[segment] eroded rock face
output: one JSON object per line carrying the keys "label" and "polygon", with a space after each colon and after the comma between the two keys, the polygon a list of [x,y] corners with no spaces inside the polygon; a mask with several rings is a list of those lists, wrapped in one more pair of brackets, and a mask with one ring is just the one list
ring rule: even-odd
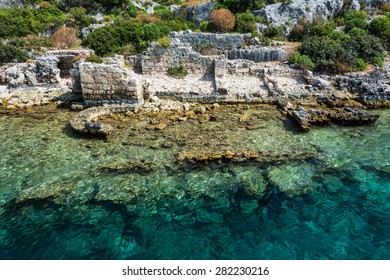
{"label": "eroded rock face", "polygon": [[9,8],[13,6],[19,6],[23,5],[24,1],[18,0],[1,0],[0,3],[0,8]]}
{"label": "eroded rock face", "polygon": [[288,114],[292,117],[292,119],[298,123],[302,130],[307,131],[309,130],[311,125],[319,125],[332,123],[339,123],[345,125],[357,125],[373,123],[379,118],[379,115],[370,113],[361,109],[345,107],[341,108],[327,109],[308,109],[308,110],[303,107],[299,107]]}
{"label": "eroded rock face", "polygon": [[215,3],[211,2],[205,2],[188,8],[188,20],[198,25],[202,22],[208,19],[210,15],[215,8]]}
{"label": "eroded rock face", "polygon": [[229,51],[228,56],[229,59],[246,59],[254,62],[277,61],[285,60],[287,57],[286,51],[284,49],[280,48],[256,47],[258,48],[248,49],[236,49]]}
{"label": "eroded rock face", "polygon": [[390,67],[386,62],[384,68],[375,70],[374,72],[366,74],[356,74],[358,73],[347,74],[344,76],[337,79],[337,82],[339,89],[348,90],[359,95],[359,100],[366,105],[373,108],[384,107],[390,107]]}
{"label": "eroded rock face", "polygon": [[60,74],[60,70],[58,67],[59,58],[56,56],[45,56],[43,57],[38,57],[36,60],[36,68],[35,70],[37,74],[37,81],[43,83],[58,83],[61,81]]}
{"label": "eroded rock face", "polygon": [[190,45],[195,51],[200,52],[204,48],[212,46],[214,49],[221,50],[229,50],[244,47],[245,41],[251,38],[251,34],[219,34],[209,33],[191,32],[185,31],[187,32],[171,32],[172,37],[178,39],[182,43]]}
{"label": "eroded rock face", "polygon": [[267,6],[260,10],[254,11],[254,15],[259,15],[272,22],[272,25],[276,26],[285,25],[293,26],[293,25],[297,24],[300,19],[304,19],[312,22],[315,18],[319,17],[325,20],[328,20],[338,14],[341,10],[344,4],[344,0],[320,0],[316,1],[310,0],[295,0],[289,4],[279,3]]}

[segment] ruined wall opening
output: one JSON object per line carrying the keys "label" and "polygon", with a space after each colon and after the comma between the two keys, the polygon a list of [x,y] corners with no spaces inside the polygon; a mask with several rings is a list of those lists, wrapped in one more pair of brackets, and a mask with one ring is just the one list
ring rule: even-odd
{"label": "ruined wall opening", "polygon": [[65,79],[69,79],[70,77],[70,70],[73,62],[74,56],[68,56],[66,57],[59,57],[59,61],[57,65],[57,66],[60,70],[60,78]]}

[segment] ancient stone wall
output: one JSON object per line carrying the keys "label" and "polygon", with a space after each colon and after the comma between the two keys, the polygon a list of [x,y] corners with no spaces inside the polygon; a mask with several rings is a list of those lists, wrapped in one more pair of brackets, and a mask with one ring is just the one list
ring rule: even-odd
{"label": "ancient stone wall", "polygon": [[171,45],[168,47],[164,47],[157,43],[152,43],[147,50],[145,54],[141,56],[141,62],[142,74],[165,73],[167,72],[169,68],[173,68],[183,66],[189,74],[197,74],[201,75],[213,72],[213,64],[214,58],[209,56],[203,56],[193,50],[188,44],[184,44],[177,40],[171,38]]}
{"label": "ancient stone wall", "polygon": [[277,61],[285,60],[287,58],[287,54],[285,50],[284,49],[279,47],[275,48],[267,47],[255,47],[257,48],[247,49],[233,49],[228,52],[228,58],[231,59],[244,59],[249,60],[254,62]]}
{"label": "ancient stone wall", "polygon": [[245,41],[251,38],[251,34],[222,34],[206,33],[192,32],[186,31],[184,32],[172,32],[171,34],[172,38],[175,38],[179,40],[183,43],[186,43],[193,48],[196,52],[201,52],[203,48],[211,47],[217,50],[229,50],[242,47],[245,45]]}
{"label": "ancient stone wall", "polygon": [[129,69],[119,67],[118,64],[101,64],[86,62],[84,62],[79,64],[80,79],[83,98],[85,100],[132,100],[135,102],[142,102],[143,98],[142,93],[142,85],[138,75]]}

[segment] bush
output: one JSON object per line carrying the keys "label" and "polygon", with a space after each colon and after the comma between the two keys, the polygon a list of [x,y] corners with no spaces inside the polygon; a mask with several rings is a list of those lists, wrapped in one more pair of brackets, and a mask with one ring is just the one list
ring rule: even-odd
{"label": "bush", "polygon": [[273,27],[269,27],[265,32],[264,36],[268,38],[275,38],[280,36],[281,32],[281,28],[278,26],[279,27],[274,26]]}
{"label": "bush", "polygon": [[350,38],[350,36],[344,32],[342,31],[336,30],[334,31],[328,36],[332,39],[337,41],[341,41],[340,42],[345,40],[349,40]]}
{"label": "bush", "polygon": [[300,53],[307,56],[314,62],[316,71],[322,71],[326,70],[334,72],[338,72],[334,68],[338,59],[340,55],[343,51],[341,46],[339,42],[328,37],[321,37],[315,36],[313,37],[307,37],[300,48]]}
{"label": "bush", "polygon": [[182,66],[176,67],[168,68],[168,71],[167,71],[169,75],[176,77],[181,77],[179,78],[185,77],[188,73],[186,69],[181,65]]}
{"label": "bush", "polygon": [[165,37],[160,38],[158,41],[159,44],[165,48],[169,47],[171,43],[168,37],[164,36]]}
{"label": "bush", "polygon": [[359,67],[360,63],[358,61],[359,58],[363,59],[363,60],[368,62],[372,62],[375,57],[384,58],[384,49],[379,39],[371,35],[364,35],[362,36],[355,36],[344,42],[343,41],[342,47],[344,54],[345,52],[345,57],[348,64],[355,68]]}
{"label": "bush", "polygon": [[354,19],[358,19],[365,20],[367,17],[367,12],[366,12],[362,10],[358,11],[349,10],[345,11],[342,17],[347,21]]}
{"label": "bush", "polygon": [[48,47],[52,46],[52,41],[50,38],[46,37],[41,37],[34,35],[27,35],[25,41],[26,39],[25,46],[26,48],[39,49],[43,47]]}
{"label": "bush", "polygon": [[299,42],[303,41],[305,34],[305,26],[301,24],[298,24],[294,26],[289,35],[288,40],[294,42]]}
{"label": "bush", "polygon": [[245,12],[247,13],[242,13],[236,14],[235,19],[235,30],[240,33],[252,33],[255,29],[255,19],[254,15],[250,12]]}
{"label": "bush", "polygon": [[65,19],[64,13],[54,7],[50,6],[51,7],[45,8],[41,7],[37,9],[27,8],[26,7],[5,9],[0,9],[0,37],[12,37],[14,36],[21,37],[32,34],[37,35],[48,31],[52,28],[60,25],[64,23]]}
{"label": "bush", "polygon": [[159,37],[160,39],[160,31],[159,27],[155,24],[154,23],[144,24],[144,31],[145,35],[143,39],[143,40],[148,41],[156,41]]}
{"label": "bush", "polygon": [[291,64],[296,64],[302,69],[309,69],[311,70],[315,68],[315,65],[311,59],[306,55],[301,55],[300,53],[296,52],[289,58],[288,62]]}
{"label": "bush", "polygon": [[268,0],[218,0],[218,5],[220,8],[224,8],[228,9],[234,13],[234,14],[246,12],[247,10],[251,11],[256,10],[258,10],[264,7],[267,3],[271,4],[279,2],[280,1]]}
{"label": "bush", "polygon": [[165,6],[158,6],[154,8],[154,13],[158,16],[163,20],[172,20],[174,19],[174,15],[170,12],[169,8]]}
{"label": "bush", "polygon": [[77,47],[80,45],[80,41],[76,35],[76,31],[75,29],[62,26],[54,33],[52,37],[53,47],[63,49],[65,49]]}
{"label": "bush", "polygon": [[96,55],[92,55],[88,57],[85,60],[85,62],[100,63],[102,63],[103,62],[101,57]]}
{"label": "bush", "polygon": [[314,21],[313,23],[309,23],[304,21],[301,21],[300,23],[293,27],[288,39],[291,41],[300,42],[298,41],[303,41],[305,37],[314,36],[328,36],[334,32],[336,26],[334,22],[328,22]]}
{"label": "bush", "polygon": [[373,58],[372,59],[372,63],[378,65],[379,67],[383,67],[384,65],[384,59],[381,57],[375,57]]}
{"label": "bush", "polygon": [[356,27],[355,27],[349,31],[348,34],[348,35],[353,36],[360,36],[367,35],[368,33],[367,31]]}
{"label": "bush", "polygon": [[384,17],[380,18],[376,18],[370,23],[369,28],[369,32],[380,39],[384,47],[388,50],[390,50],[390,17]]}
{"label": "bush", "polygon": [[14,46],[10,45],[5,45],[1,43],[0,44],[0,63],[19,62],[24,62],[29,58],[26,52]]}
{"label": "bush", "polygon": [[217,31],[227,32],[232,31],[235,25],[235,19],[233,14],[230,10],[226,9],[219,9],[212,12],[209,18],[213,29]]}
{"label": "bush", "polygon": [[368,28],[368,24],[365,19],[355,18],[356,19],[352,19],[346,22],[345,29],[346,33],[347,32],[353,29],[353,28],[357,28],[362,29],[364,30]]}
{"label": "bush", "polygon": [[368,64],[369,63],[366,63],[363,59],[359,58],[358,57],[356,65],[353,69],[356,71],[363,71],[367,68]]}
{"label": "bush", "polygon": [[202,32],[206,32],[209,31],[209,23],[208,21],[204,21],[200,23],[200,29]]}

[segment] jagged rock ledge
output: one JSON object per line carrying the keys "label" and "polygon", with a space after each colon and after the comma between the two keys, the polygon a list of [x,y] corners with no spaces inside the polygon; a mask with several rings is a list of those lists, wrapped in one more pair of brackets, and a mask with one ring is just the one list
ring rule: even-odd
{"label": "jagged rock ledge", "polygon": [[124,105],[109,105],[97,107],[92,107],[77,113],[73,117],[70,121],[70,126],[76,133],[97,135],[107,137],[113,130],[112,126],[108,124],[96,122],[92,121],[101,116],[111,113],[119,113],[134,112],[138,111],[139,104],[126,104]]}
{"label": "jagged rock ledge", "polygon": [[318,125],[327,124],[332,122],[336,123],[340,123],[344,125],[354,125],[367,124],[374,123],[380,116],[360,109],[347,107],[340,108],[326,109],[312,109],[306,110],[304,107],[300,106],[297,109],[288,111],[288,114],[300,127],[302,130],[306,131],[310,130],[310,126],[314,124]]}

